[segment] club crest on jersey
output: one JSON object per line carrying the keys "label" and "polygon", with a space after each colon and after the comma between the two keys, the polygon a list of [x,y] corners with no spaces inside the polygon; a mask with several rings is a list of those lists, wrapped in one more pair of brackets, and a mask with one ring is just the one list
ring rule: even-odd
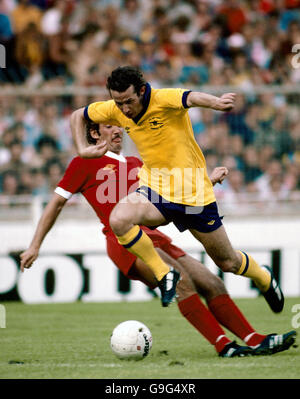
{"label": "club crest on jersey", "polygon": [[112,173],[115,172],[116,165],[114,164],[108,164],[104,166],[103,169],[104,170],[109,170],[111,174]]}
{"label": "club crest on jersey", "polygon": [[164,126],[164,125],[159,117],[153,117],[149,119],[150,129],[155,129],[153,130],[159,129]]}

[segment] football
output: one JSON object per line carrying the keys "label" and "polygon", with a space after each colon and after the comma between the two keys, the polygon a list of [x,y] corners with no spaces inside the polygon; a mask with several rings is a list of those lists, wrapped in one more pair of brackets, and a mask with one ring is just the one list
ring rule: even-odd
{"label": "football", "polygon": [[110,341],[112,351],[117,357],[121,359],[134,360],[140,360],[146,357],[149,353],[151,349],[152,345],[152,336],[150,331],[148,327],[142,323],[138,321],[134,320],[129,320],[121,323],[115,327],[112,333]]}

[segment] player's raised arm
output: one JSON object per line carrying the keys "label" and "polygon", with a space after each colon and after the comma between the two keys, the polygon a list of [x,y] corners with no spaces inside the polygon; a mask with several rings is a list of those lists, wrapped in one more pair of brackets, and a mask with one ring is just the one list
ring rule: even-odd
{"label": "player's raised arm", "polygon": [[107,145],[106,141],[102,140],[99,144],[93,145],[89,145],[86,139],[86,121],[84,115],[84,108],[80,108],[71,114],[70,123],[71,127],[72,135],[78,155],[82,158],[98,158],[103,156],[107,151]]}
{"label": "player's raised arm", "polygon": [[21,271],[24,272],[24,268],[30,268],[38,256],[40,247],[45,237],[50,230],[54,224],[65,203],[68,200],[55,193],[50,201],[45,208],[39,221],[33,238],[31,243],[28,249],[21,253],[20,257],[21,261],[20,263]]}
{"label": "player's raised arm", "polygon": [[203,107],[221,111],[230,111],[234,106],[236,95],[235,93],[228,93],[224,94],[220,97],[205,93],[201,92],[193,92],[193,91],[188,94],[186,103],[188,107]]}

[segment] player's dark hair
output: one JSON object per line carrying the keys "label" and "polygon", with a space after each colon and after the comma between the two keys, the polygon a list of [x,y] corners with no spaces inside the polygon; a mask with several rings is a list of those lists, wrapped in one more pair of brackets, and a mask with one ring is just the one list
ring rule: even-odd
{"label": "player's dark hair", "polygon": [[88,143],[92,145],[94,145],[97,143],[97,139],[91,136],[91,130],[96,130],[99,136],[99,138],[101,134],[99,128],[99,124],[98,124],[88,121],[86,124],[86,138]]}
{"label": "player's dark hair", "polygon": [[107,84],[106,86],[109,91],[113,90],[121,93],[127,90],[132,84],[138,96],[142,87],[146,85],[147,82],[144,78],[142,72],[138,68],[130,66],[125,66],[123,67],[119,67],[113,70],[107,80]]}

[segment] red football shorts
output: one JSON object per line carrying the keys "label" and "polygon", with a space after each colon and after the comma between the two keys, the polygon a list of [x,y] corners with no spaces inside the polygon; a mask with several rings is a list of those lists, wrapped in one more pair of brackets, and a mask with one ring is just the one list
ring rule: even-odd
{"label": "red football shorts", "polygon": [[[110,258],[115,264],[122,272],[126,276],[128,276],[129,272],[135,261],[136,257],[119,244],[116,237],[112,234],[108,234],[106,237],[107,243],[107,253]],[[172,240],[167,236],[161,232],[156,229],[152,230],[144,226],[143,225],[142,229],[151,239],[155,247],[159,248],[171,256],[175,260],[180,257],[185,255],[185,252],[171,243]]]}

